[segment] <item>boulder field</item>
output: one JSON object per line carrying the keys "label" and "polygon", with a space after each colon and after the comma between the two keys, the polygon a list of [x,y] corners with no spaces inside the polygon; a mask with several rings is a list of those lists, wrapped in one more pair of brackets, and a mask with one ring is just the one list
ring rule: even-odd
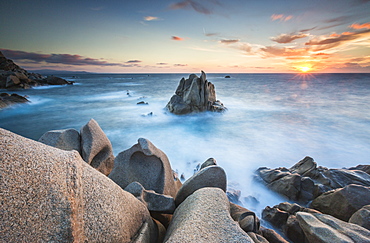
{"label": "boulder field", "polygon": [[280,168],[273,172],[266,168],[258,170],[259,175],[264,175],[263,181],[271,183],[293,174],[299,176],[298,191],[302,190],[302,177],[313,174],[318,175],[312,181],[319,189],[318,180],[325,171],[327,180],[325,186],[335,188],[330,190],[312,191],[313,198],[308,202],[308,207],[295,203],[284,202],[272,207],[266,207],[262,213],[262,219],[285,234],[280,235],[274,230],[261,226],[261,220],[251,211],[230,201],[230,193],[226,193],[227,178],[226,173],[213,158],[207,159],[192,176],[182,183],[173,170],[166,154],[145,138],[139,138],[138,143],[114,157],[111,143],[97,122],[92,119],[79,130],[72,129],[47,131],[37,142],[0,128],[0,199],[1,203],[0,226],[0,242],[154,242],[244,242],[248,243],[327,242],[370,242],[369,220],[370,204],[366,173],[355,169],[339,173],[320,168],[319,172],[314,172],[316,163],[308,157],[289,169]]}

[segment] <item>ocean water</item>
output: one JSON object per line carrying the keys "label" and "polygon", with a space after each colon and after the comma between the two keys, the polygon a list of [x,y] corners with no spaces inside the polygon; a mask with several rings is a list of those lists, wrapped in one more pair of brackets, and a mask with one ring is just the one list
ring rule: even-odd
{"label": "ocean water", "polygon": [[[64,76],[67,80],[76,81],[75,85],[42,87],[16,92],[22,95],[27,95],[32,103],[19,105],[0,111],[0,127],[37,141],[45,131],[58,129],[73,128],[78,130],[92,118],[98,122],[111,141],[115,155],[131,147],[141,137],[149,139],[153,144],[166,153],[174,170],[188,178],[193,174],[196,166],[211,157],[215,158],[220,166],[224,168],[227,174],[229,189],[241,190],[241,204],[259,214],[265,206],[271,206],[286,200],[275,194],[253,180],[254,171],[259,167],[264,166],[273,168],[283,166],[288,168],[306,156],[311,156],[319,165],[334,168],[348,167],[370,163],[370,74],[309,74],[305,75],[285,74],[232,74],[230,79],[223,78],[226,74],[208,74],[207,79],[215,85],[217,96],[229,110],[224,113],[203,113],[180,116],[169,114],[164,108],[176,89],[181,77],[187,78],[188,74],[81,74],[73,76]],[[140,101],[146,101],[149,105],[136,105]],[[259,202],[247,200],[250,196],[255,197]],[[147,116],[151,111],[153,116]]]}

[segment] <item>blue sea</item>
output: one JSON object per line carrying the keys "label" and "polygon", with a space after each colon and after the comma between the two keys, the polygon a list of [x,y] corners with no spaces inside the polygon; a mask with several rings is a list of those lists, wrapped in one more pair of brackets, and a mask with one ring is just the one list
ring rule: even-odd
{"label": "blue sea", "polygon": [[[207,74],[207,79],[215,85],[217,97],[229,109],[224,113],[214,113],[210,112],[179,116],[168,113],[164,108],[176,89],[181,77],[187,78],[189,74],[78,74],[61,76],[76,83],[69,86],[46,86],[15,92],[21,95],[27,95],[31,103],[16,106],[0,111],[0,127],[37,141],[45,131],[58,129],[73,128],[78,130],[92,118],[98,122],[112,143],[115,155],[131,147],[141,137],[149,139],[153,144],[166,153],[174,170],[188,178],[192,176],[197,165],[212,157],[225,169],[228,179],[228,188],[241,191],[241,204],[259,214],[265,206],[272,206],[286,200],[275,194],[253,180],[254,171],[259,167],[290,167],[306,156],[311,156],[319,165],[332,168],[340,168],[370,163],[370,74],[214,74]],[[245,199],[251,197],[257,198],[258,203]],[[148,105],[136,105],[141,101],[148,102]]]}

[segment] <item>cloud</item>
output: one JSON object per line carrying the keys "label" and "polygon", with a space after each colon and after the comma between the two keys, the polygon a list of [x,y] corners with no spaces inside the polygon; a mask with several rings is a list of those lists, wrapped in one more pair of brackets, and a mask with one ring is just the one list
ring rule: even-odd
{"label": "cloud", "polygon": [[264,56],[278,56],[287,57],[298,56],[300,57],[308,55],[308,49],[304,48],[297,49],[291,48],[271,46],[268,46],[260,48],[260,50]]}
{"label": "cloud", "polygon": [[370,22],[362,24],[355,23],[350,26],[349,27],[353,29],[370,29]]}
{"label": "cloud", "polygon": [[282,34],[276,37],[273,37],[270,39],[278,43],[289,43],[293,41],[294,40],[306,37],[309,35],[307,34],[300,33],[298,34]]}
{"label": "cloud", "polygon": [[185,39],[177,36],[172,36],[171,39],[177,41],[182,41]]}
{"label": "cloud", "polygon": [[182,67],[189,66],[187,64],[174,64],[175,67]]}
{"label": "cloud", "polygon": [[284,22],[292,19],[294,17],[291,15],[275,14],[274,14],[270,17],[272,20],[273,21],[279,20]]}
{"label": "cloud", "polygon": [[152,16],[145,16],[144,19],[146,21],[153,21],[160,20],[158,17]]}
{"label": "cloud", "polygon": [[203,1],[200,3],[201,1],[191,0],[186,0],[172,4],[168,7],[173,10],[182,9],[192,9],[196,11],[197,12],[208,15],[213,13],[213,11],[209,6],[205,6],[204,3],[209,3],[212,5],[216,4],[219,5],[221,4],[216,0],[213,0]]}
{"label": "cloud", "polygon": [[220,40],[220,43],[225,44],[231,44],[236,43],[240,41],[239,39],[223,39],[225,40]]}
{"label": "cloud", "polygon": [[[85,57],[79,55],[63,54],[41,54],[37,53],[20,51],[4,49],[0,49],[6,57],[15,60],[20,60],[29,61],[35,63],[39,63],[43,62],[51,64],[56,64],[75,65],[79,66],[80,65],[106,66],[120,66],[124,67],[131,66],[133,65],[125,65],[121,63],[113,63],[105,61],[104,60]],[[138,61],[137,59],[133,61]],[[126,63],[131,63],[130,61]],[[136,65],[138,64],[133,64]]]}
{"label": "cloud", "polygon": [[156,63],[156,65],[168,65],[168,63]]}
{"label": "cloud", "polygon": [[320,38],[316,38],[309,41],[304,44],[306,45],[317,45],[315,46],[324,45],[331,45],[331,47],[330,48],[349,42],[357,39],[370,34],[370,29],[366,30],[364,30],[356,32],[344,32],[340,35],[337,34],[333,34],[328,37]]}
{"label": "cloud", "polygon": [[124,63],[139,63],[143,61],[138,60],[130,60]]}

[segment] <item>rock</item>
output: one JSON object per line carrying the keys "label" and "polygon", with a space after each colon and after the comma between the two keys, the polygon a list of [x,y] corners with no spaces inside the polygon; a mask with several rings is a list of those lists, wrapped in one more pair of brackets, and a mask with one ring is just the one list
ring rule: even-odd
{"label": "rock", "polygon": [[225,78],[232,78],[228,75],[226,75]]}
{"label": "rock", "polygon": [[259,218],[255,215],[255,213],[245,208],[233,203],[230,203],[230,214],[234,221],[238,222],[240,227],[246,232],[256,232],[259,230],[260,226],[260,222]]}
{"label": "rock", "polygon": [[3,108],[5,108],[12,105],[26,103],[30,102],[26,97],[22,96],[21,96],[17,94],[0,93],[0,109]]}
{"label": "rock", "polygon": [[317,167],[317,163],[311,158],[307,156],[289,169],[283,168],[270,169],[265,167],[262,167],[257,170],[258,175],[269,188],[285,196],[291,200],[307,203],[325,192],[338,188],[344,187],[350,184],[354,184],[366,186],[370,186],[370,175],[360,170],[334,169],[329,169],[322,167]]}
{"label": "rock", "polygon": [[145,206],[129,193],[124,191],[108,178],[88,165],[82,159],[76,151],[64,151],[20,136],[0,128],[0,145],[1,157],[0,170],[1,232],[1,242],[8,242],[108,242],[138,242],[134,239],[147,238],[146,242],[156,242],[157,233],[149,213]]}
{"label": "rock", "polygon": [[312,202],[310,207],[319,211],[323,213],[331,215],[341,220],[348,221],[353,214],[364,206],[370,204],[370,187],[366,187],[358,185],[348,185],[346,187],[327,192],[321,195],[314,200]]}
{"label": "rock", "polygon": [[295,215],[290,215],[287,220],[286,223],[283,228],[282,228],[285,235],[291,240],[296,243],[307,242],[306,236],[305,235],[301,227],[300,226],[298,221]]}
{"label": "rock", "polygon": [[70,85],[74,83],[72,82],[70,82],[64,79],[58,77],[52,76],[48,76],[46,79],[47,84],[52,85]]}
{"label": "rock", "polygon": [[274,243],[288,243],[288,241],[286,240],[280,235],[273,230],[271,229],[265,228],[261,226],[260,230],[261,232],[263,237],[269,241],[267,242]]}
{"label": "rock", "polygon": [[224,191],[218,188],[203,188],[196,191],[185,200],[176,210],[167,231],[164,241],[169,243],[172,242],[248,242],[252,243],[253,241],[238,225],[231,217],[229,213],[229,202]]}
{"label": "rock", "polygon": [[11,75],[7,77],[6,84],[6,88],[12,87],[17,85],[20,84],[20,80],[15,75]]}
{"label": "rock", "polygon": [[206,187],[216,187],[222,189],[225,193],[227,184],[226,175],[225,171],[219,166],[208,166],[201,170],[185,181],[183,185],[178,192],[175,198],[175,203],[178,207],[186,198],[199,189]]}
{"label": "rock", "polygon": [[129,192],[146,205],[149,211],[157,212],[162,213],[168,213],[172,214],[174,212],[175,208],[175,204],[174,199],[173,197],[157,193],[152,190],[145,190],[145,189],[140,183],[136,182],[131,182],[124,190]]}
{"label": "rock", "polygon": [[370,231],[358,225],[344,222],[329,215],[315,213],[313,214],[302,212],[298,212],[297,217],[298,221],[308,240],[308,242],[322,243],[333,242],[355,242],[361,243],[370,242]]}
{"label": "rock", "polygon": [[280,228],[284,226],[289,216],[289,213],[279,209],[276,207],[272,207],[267,206],[262,212],[262,218],[275,226],[280,227]]}
{"label": "rock", "polygon": [[99,171],[108,176],[113,167],[114,162],[114,158],[113,151],[111,143],[97,122],[92,118],[87,124],[82,127],[80,132],[81,140],[81,151],[82,157],[86,162]]}
{"label": "rock", "polygon": [[148,103],[143,101],[141,101],[136,104],[138,105],[148,105]]}
{"label": "rock", "polygon": [[217,165],[217,163],[215,159],[214,158],[210,158],[208,159],[201,165],[200,170],[206,167],[214,165]]}
{"label": "rock", "polygon": [[369,230],[370,230],[370,205],[366,205],[354,213],[349,220],[349,223],[353,223],[361,226]]}
{"label": "rock", "polygon": [[226,192],[228,198],[230,202],[237,204],[241,204],[240,200],[239,200],[241,195],[241,191],[239,190],[232,189],[228,189]]}
{"label": "rock", "polygon": [[169,160],[164,152],[157,148],[148,140],[143,138],[139,138],[138,143],[133,146],[129,149],[118,154],[115,160],[114,167],[109,177],[122,188],[124,188],[133,182],[138,181],[146,190],[154,190],[156,193],[168,195],[175,197],[177,192],[176,183],[175,185],[174,177]]}
{"label": "rock", "polygon": [[366,172],[368,174],[370,174],[370,165],[358,165],[358,166],[350,168],[348,169],[351,170],[360,170]]}
{"label": "rock", "polygon": [[74,150],[78,151],[81,155],[80,136],[80,135],[78,131],[74,129],[66,129],[62,130],[55,130],[49,131],[42,135],[38,141],[50,146],[69,151]]}
{"label": "rock", "polygon": [[200,78],[193,74],[189,75],[189,78],[187,79],[182,78],[176,90],[175,95],[172,96],[166,107],[170,112],[179,115],[186,114],[194,112],[213,111],[222,112],[226,110],[226,109],[220,101],[216,100],[216,95],[214,85],[206,80],[206,74],[202,71]]}
{"label": "rock", "polygon": [[249,232],[247,233],[253,241],[255,243],[269,243],[269,241],[268,241],[262,236],[253,232]]}

